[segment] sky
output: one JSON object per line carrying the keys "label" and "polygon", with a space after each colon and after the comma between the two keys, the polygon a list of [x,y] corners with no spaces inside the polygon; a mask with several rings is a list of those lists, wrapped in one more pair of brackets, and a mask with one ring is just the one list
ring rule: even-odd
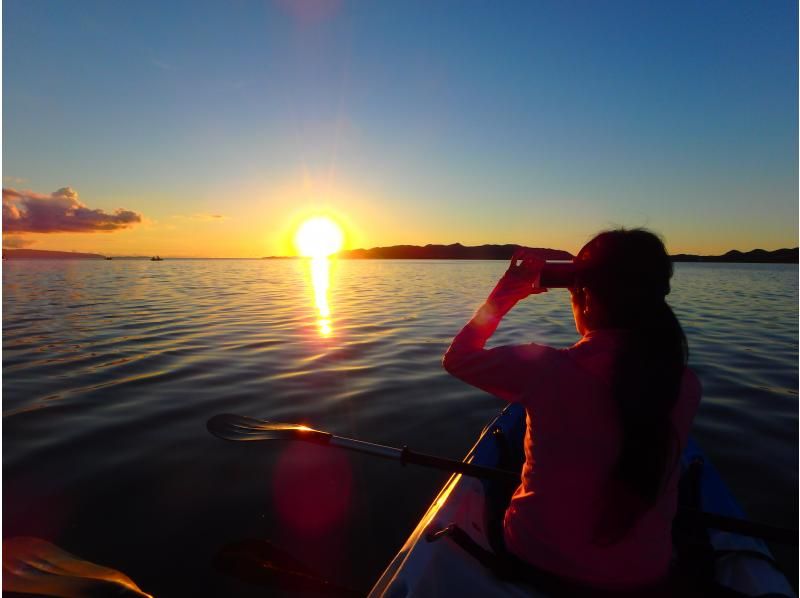
{"label": "sky", "polygon": [[305,218],[324,213],[343,225],[347,248],[433,243],[511,243],[576,251],[597,231],[616,226],[647,226],[663,235],[671,252],[713,253],[798,246],[798,90],[797,3],[789,1],[681,1],[390,2],[325,0],[141,2],[7,0],[3,2],[3,131],[2,150],[4,246],[131,255],[251,257],[293,254],[292,233]]}

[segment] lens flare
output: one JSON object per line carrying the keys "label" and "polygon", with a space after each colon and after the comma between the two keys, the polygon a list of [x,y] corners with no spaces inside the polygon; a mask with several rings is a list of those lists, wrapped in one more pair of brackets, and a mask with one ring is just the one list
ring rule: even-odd
{"label": "lens flare", "polygon": [[344,237],[341,227],[329,218],[322,216],[308,219],[298,228],[294,238],[296,248],[300,255],[313,258],[324,258],[337,252],[342,248]]}

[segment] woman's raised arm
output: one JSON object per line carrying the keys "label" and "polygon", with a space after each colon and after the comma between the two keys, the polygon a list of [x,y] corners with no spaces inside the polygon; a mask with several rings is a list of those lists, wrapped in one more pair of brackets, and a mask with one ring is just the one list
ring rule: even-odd
{"label": "woman's raised arm", "polygon": [[493,290],[486,301],[453,340],[443,359],[443,366],[450,373],[468,383],[483,389],[506,400],[513,400],[520,391],[524,377],[525,363],[530,361],[530,352],[535,346],[511,346],[485,350],[485,344],[494,333],[502,319],[518,301],[530,295],[545,292],[538,284],[544,262],[523,247],[515,252],[508,269]]}

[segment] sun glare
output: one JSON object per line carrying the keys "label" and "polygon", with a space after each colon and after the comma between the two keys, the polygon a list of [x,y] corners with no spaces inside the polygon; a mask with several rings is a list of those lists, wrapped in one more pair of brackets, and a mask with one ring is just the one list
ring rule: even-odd
{"label": "sun glare", "polygon": [[303,222],[295,234],[294,243],[301,256],[316,258],[326,257],[337,252],[342,248],[344,235],[340,226],[328,217],[315,217]]}

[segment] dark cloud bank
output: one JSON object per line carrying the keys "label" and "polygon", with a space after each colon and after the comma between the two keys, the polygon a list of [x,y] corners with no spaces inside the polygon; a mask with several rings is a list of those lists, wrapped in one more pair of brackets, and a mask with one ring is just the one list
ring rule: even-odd
{"label": "dark cloud bank", "polygon": [[17,236],[3,236],[2,241],[2,246],[5,248],[21,249],[22,248],[28,247],[34,243],[34,241],[23,237]]}
{"label": "dark cloud bank", "polygon": [[[3,188],[3,234],[7,233],[110,232],[127,228],[141,221],[141,215],[130,210],[118,209],[111,214],[99,209],[90,209],[79,200],[77,192],[68,186],[50,194],[43,194],[30,191],[20,191],[10,188]],[[8,237],[11,242],[22,243],[27,242],[21,238]]]}

